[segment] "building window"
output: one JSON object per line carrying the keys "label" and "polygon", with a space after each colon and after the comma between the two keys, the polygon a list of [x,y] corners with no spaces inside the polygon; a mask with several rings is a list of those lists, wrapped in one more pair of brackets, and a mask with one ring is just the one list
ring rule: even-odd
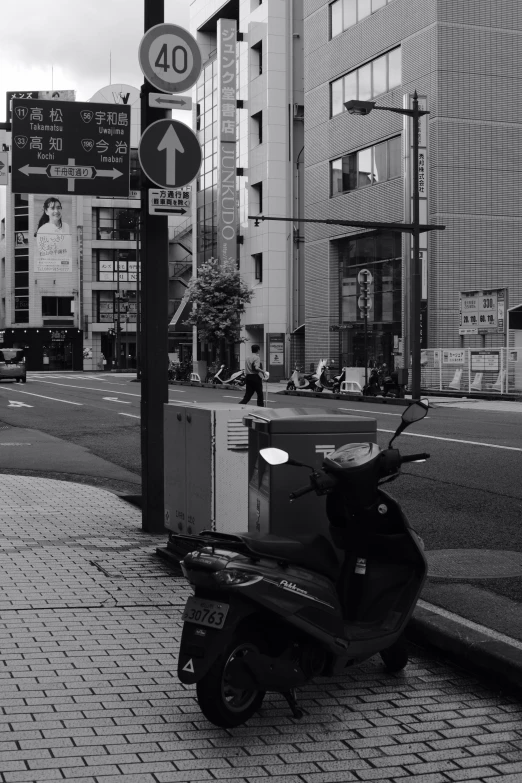
{"label": "building window", "polygon": [[96,279],[100,282],[138,282],[139,263],[136,260],[136,250],[125,250],[99,249],[94,251],[96,267]]}
{"label": "building window", "polygon": [[102,207],[95,209],[96,238],[100,239],[126,241],[132,241],[136,240],[139,217],[139,212],[137,209]]}
{"label": "building window", "polygon": [[252,208],[253,212],[262,213],[263,209],[263,182],[259,182],[252,185],[252,192],[253,196],[252,201]]}
{"label": "building window", "polygon": [[263,278],[263,253],[252,254],[254,265],[254,277],[257,282],[262,282]]}
{"label": "building window", "polygon": [[401,136],[396,136],[376,145],[343,156],[330,162],[331,197],[345,192],[380,183],[401,176]]}
{"label": "building window", "polygon": [[252,79],[262,74],[263,70],[263,55],[262,42],[261,40],[255,44],[251,48],[251,57],[252,75]]}
{"label": "building window", "polygon": [[28,240],[28,194],[15,194],[14,201],[15,233],[14,272],[14,323],[29,323],[29,263]]}
{"label": "building window", "polygon": [[98,291],[96,299],[96,318],[98,323],[105,323],[113,325],[118,322],[118,314],[120,323],[136,323],[137,306],[136,295],[136,291],[126,291],[120,292],[120,297],[117,296],[117,292],[113,291]]}
{"label": "building window", "polygon": [[401,47],[397,47],[392,50],[355,70],[348,73],[330,83],[331,93],[331,117],[346,111],[344,103],[350,100],[368,100],[391,90],[401,84]]}
{"label": "building window", "polygon": [[252,115],[252,125],[253,145],[262,144],[263,140],[263,115],[262,110]]}
{"label": "building window", "polygon": [[56,297],[42,296],[42,317],[72,317],[73,315],[71,307],[73,301],[73,297]]}
{"label": "building window", "polygon": [[330,6],[330,37],[332,38],[338,35],[342,32],[378,10],[388,4],[392,0],[335,0]]}

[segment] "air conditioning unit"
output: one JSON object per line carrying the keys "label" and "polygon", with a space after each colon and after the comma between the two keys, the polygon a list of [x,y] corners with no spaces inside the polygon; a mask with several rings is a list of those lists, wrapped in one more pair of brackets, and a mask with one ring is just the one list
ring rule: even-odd
{"label": "air conditioning unit", "polygon": [[293,106],[293,115],[295,120],[304,120],[304,105],[295,103]]}

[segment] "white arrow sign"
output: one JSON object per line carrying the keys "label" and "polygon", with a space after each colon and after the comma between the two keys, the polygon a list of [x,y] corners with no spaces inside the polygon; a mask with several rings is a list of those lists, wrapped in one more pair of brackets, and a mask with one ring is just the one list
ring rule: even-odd
{"label": "white arrow sign", "polygon": [[14,401],[8,400],[9,404],[8,407],[27,407],[31,408],[35,406],[26,404],[22,402],[18,401]]}
{"label": "white arrow sign", "polygon": [[123,175],[124,173],[114,168],[110,170],[103,170],[95,169],[95,177],[109,177],[115,179]]}
{"label": "white arrow sign", "polygon": [[149,106],[156,108],[170,108],[178,110],[186,110],[188,111],[192,110],[192,98],[187,96],[176,96],[174,95],[170,96],[163,93],[149,93]]}
{"label": "white arrow sign", "polygon": [[31,174],[47,174],[47,167],[41,167],[31,166],[27,163],[26,165],[18,169],[20,172],[27,176]]}
{"label": "white arrow sign", "polygon": [[123,404],[132,404],[128,401],[123,401],[119,400],[117,397],[104,397],[103,400],[111,401],[116,402]]}
{"label": "white arrow sign", "polygon": [[176,158],[177,152],[183,153],[184,149],[173,126],[170,124],[167,130],[157,147],[158,151],[166,150],[166,181],[173,183],[176,181]]}

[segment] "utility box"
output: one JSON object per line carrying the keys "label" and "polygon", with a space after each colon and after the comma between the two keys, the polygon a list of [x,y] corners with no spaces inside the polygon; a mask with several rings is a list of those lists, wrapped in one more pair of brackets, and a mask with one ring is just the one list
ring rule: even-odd
{"label": "utility box", "polygon": [[287,452],[289,456],[316,469],[321,468],[324,458],[341,446],[350,442],[377,442],[376,420],[369,417],[344,415],[325,410],[296,408],[292,409],[265,409],[261,412],[250,413],[244,420],[249,432],[248,445],[248,528],[250,533],[265,535],[270,534],[286,537],[316,533],[321,533],[330,539],[325,508],[325,496],[318,496],[313,492],[292,502],[288,499],[291,491],[307,485],[310,471],[305,468],[285,465],[271,466],[258,454],[260,450],[267,447],[277,447]]}
{"label": "utility box", "polygon": [[205,529],[234,533],[247,530],[248,502],[248,431],[243,423],[246,408],[237,404],[212,403],[193,405],[182,403],[169,403],[164,405],[165,513],[165,527],[174,534],[196,534]]}

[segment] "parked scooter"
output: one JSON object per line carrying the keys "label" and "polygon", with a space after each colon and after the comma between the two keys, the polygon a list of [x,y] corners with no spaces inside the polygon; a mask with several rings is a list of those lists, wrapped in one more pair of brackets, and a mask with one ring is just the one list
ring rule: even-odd
{"label": "parked scooter", "polygon": [[[227,728],[242,725],[261,707],[266,691],[277,691],[286,698],[294,718],[302,718],[303,710],[297,705],[295,689],[316,676],[341,676],[350,665],[379,653],[388,671],[400,671],[409,660],[403,632],[415,606],[428,571],[422,542],[411,527],[400,505],[377,485],[398,478],[403,463],[426,460],[428,453],[403,456],[391,443],[406,427],[427,415],[428,403],[414,402],[404,412],[398,428],[385,451],[373,443],[349,443],[325,458],[321,471],[313,469],[307,485],[290,493],[291,500],[312,492],[326,496],[326,508],[332,540],[343,553],[342,563],[332,543],[320,533],[286,538],[271,535],[203,533],[185,538],[197,548],[181,560],[182,570],[195,592],[188,600],[183,615],[184,625],[178,661],[178,676],[183,684],[196,684],[197,699],[203,714],[215,725]],[[261,449],[261,457],[272,465],[284,464],[307,467],[277,448]]]}
{"label": "parked scooter", "polygon": [[393,398],[403,398],[405,394],[404,387],[399,384],[398,379],[398,374],[396,370],[385,377],[383,381],[383,396]]}
{"label": "parked scooter", "polygon": [[340,374],[334,377],[331,381],[328,376],[327,364],[326,360],[320,360],[318,368],[319,376],[315,390],[321,392],[325,389],[330,391],[335,394],[340,392],[340,387],[341,383],[344,379],[346,368],[343,368]]}
{"label": "parked scooter", "polygon": [[363,391],[363,395],[368,396],[377,396],[382,395],[384,391],[383,380],[382,376],[380,372],[377,368],[373,368],[370,373],[368,379],[368,383],[364,386]]}
{"label": "parked scooter", "polygon": [[216,385],[218,384],[231,385],[240,387],[244,386],[246,382],[246,378],[244,370],[235,371],[228,379],[223,378],[226,373],[226,368],[224,364],[222,364],[216,374],[212,377],[211,382]]}
{"label": "parked scooter", "polygon": [[[306,375],[302,372],[302,368],[300,368],[296,365],[292,374],[287,384],[286,389],[289,391],[312,389],[312,382],[313,374]],[[315,380],[313,385],[315,386]]]}

